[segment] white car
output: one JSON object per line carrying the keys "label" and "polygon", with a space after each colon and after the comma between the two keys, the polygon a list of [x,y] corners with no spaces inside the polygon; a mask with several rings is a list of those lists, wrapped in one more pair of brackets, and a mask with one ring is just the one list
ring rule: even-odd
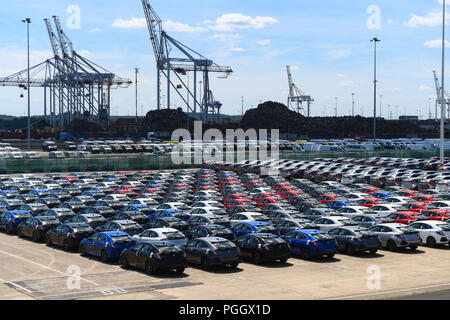
{"label": "white car", "polygon": [[187,239],[185,235],[176,229],[170,228],[159,228],[155,229],[150,229],[145,231],[138,235],[131,237],[138,243],[146,243],[163,242],[168,244],[175,245],[181,247],[187,244]]}
{"label": "white car", "polygon": [[235,214],[230,217],[230,222],[232,227],[237,224],[239,223],[254,222],[270,222],[271,220],[266,216],[260,213],[254,212],[242,212],[244,213],[239,213]]}
{"label": "white car", "polygon": [[383,202],[387,204],[391,204],[395,205],[396,204],[400,205],[410,202],[407,200],[411,198],[403,197],[390,197],[383,200]]}
{"label": "white car", "polygon": [[351,218],[357,215],[361,215],[364,214],[367,209],[366,207],[360,206],[346,206],[348,207],[343,207],[338,210],[337,211],[338,214],[340,214],[345,217]]}
{"label": "white car", "polygon": [[348,226],[359,225],[350,219],[351,218],[340,216],[342,217],[337,217],[334,216],[330,217],[324,217],[317,219],[313,222],[313,224],[318,226],[322,232],[327,232],[335,228],[343,226]]}
{"label": "white car", "polygon": [[428,208],[430,209],[432,208],[445,209],[450,209],[450,201],[436,201],[429,204]]}
{"label": "white car", "polygon": [[191,207],[190,207],[183,203],[177,202],[173,202],[169,203],[165,203],[161,204],[157,207],[157,210],[191,210]]}
{"label": "white car", "polygon": [[376,215],[376,217],[385,217],[392,213],[399,211],[399,205],[385,204],[377,204],[379,205],[375,205],[370,208],[366,209],[366,214]]}
{"label": "white car", "polygon": [[226,211],[227,210],[211,207],[207,207],[203,208],[195,208],[188,212],[190,214],[193,216],[200,215],[215,215],[226,216],[228,215]]}
{"label": "white car", "polygon": [[416,222],[411,224],[410,227],[418,231],[422,240],[422,242],[426,244],[431,247],[435,247],[439,245],[449,244],[450,234],[450,225],[439,221],[422,221]]}

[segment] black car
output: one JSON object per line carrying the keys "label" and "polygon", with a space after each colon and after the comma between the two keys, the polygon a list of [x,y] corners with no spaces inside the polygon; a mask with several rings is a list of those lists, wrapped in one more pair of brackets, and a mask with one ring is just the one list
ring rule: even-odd
{"label": "black car", "polygon": [[182,274],[186,267],[186,261],[184,252],[178,247],[162,243],[156,243],[152,244],[146,243],[140,243],[132,248],[126,249],[121,252],[119,260],[120,264],[125,268],[132,266],[145,270],[149,274],[155,274],[157,271],[174,269],[178,274]]}
{"label": "black car", "polygon": [[102,225],[101,225],[95,229],[97,232],[101,232],[118,231],[125,232],[132,236],[142,233],[145,229],[140,225],[134,221],[132,220],[120,220],[116,221],[113,221],[107,222]]}
{"label": "black car", "polygon": [[110,207],[108,206],[96,206],[92,207],[88,207],[80,213],[85,214],[94,214],[103,216],[105,219],[109,219],[113,217],[116,213],[116,211]]}
{"label": "black car", "polygon": [[211,224],[220,225],[227,228],[231,228],[231,223],[229,218],[228,217],[220,216],[193,216],[189,221],[190,226],[205,225]]}
{"label": "black car", "polygon": [[346,253],[350,255],[361,252],[366,251],[373,255],[381,248],[381,243],[377,234],[366,229],[362,228],[358,226],[349,226],[345,227],[341,227],[330,230],[328,234],[336,238],[338,245],[338,250]]}
{"label": "black car", "polygon": [[106,217],[105,219],[102,215],[96,214],[80,214],[69,218],[71,219],[66,222],[75,223],[81,223],[89,225],[91,228],[95,229],[101,225],[107,222]]}
{"label": "black car", "polygon": [[150,220],[150,218],[144,214],[139,212],[119,212],[112,217],[111,220],[131,220],[136,222],[145,228],[148,228],[148,224]]}
{"label": "black car", "polygon": [[235,242],[240,250],[242,259],[251,259],[256,264],[261,264],[267,261],[274,261],[278,260],[282,263],[286,263],[291,256],[290,250],[288,244],[281,238],[273,234],[261,233],[254,233],[241,236]]}
{"label": "black car", "polygon": [[45,211],[40,214],[40,216],[47,216],[54,217],[60,221],[61,223],[65,223],[66,222],[75,216],[75,214],[72,210],[64,208],[53,208],[55,209],[50,209]]}
{"label": "black car", "polygon": [[236,268],[239,264],[239,250],[235,244],[224,238],[216,237],[208,237],[204,238],[194,239],[187,243],[185,247],[183,248],[186,254],[186,260],[190,263],[195,264],[199,264],[206,270],[216,265],[228,265],[232,268]]}
{"label": "black car", "polygon": [[188,235],[189,229],[189,225],[184,221],[178,218],[172,217],[168,217],[170,218],[151,218],[148,224],[148,229],[165,228],[165,227],[170,228],[176,229],[186,235]]}
{"label": "black car", "polygon": [[28,204],[22,205],[16,210],[26,211],[28,212],[33,216],[37,216],[49,209],[46,205],[42,204],[32,203]]}
{"label": "black car", "polygon": [[274,223],[275,228],[276,228],[281,236],[286,234],[294,230],[309,229],[313,229],[317,228],[312,223],[303,221],[303,220],[298,221],[296,220],[289,220],[285,219],[287,220],[279,220]]}
{"label": "black car", "polygon": [[55,217],[47,216],[45,217],[36,217],[27,219],[27,220],[19,225],[17,231],[19,237],[25,237],[32,238],[36,242],[44,240],[46,235],[48,231],[54,228],[61,223]]}
{"label": "black car", "polygon": [[221,225],[207,224],[205,225],[198,225],[191,228],[187,236],[191,239],[209,237],[219,237],[224,238],[233,242],[236,238],[233,232],[227,228]]}
{"label": "black car", "polygon": [[58,205],[58,208],[62,208],[69,209],[76,213],[78,213],[86,209],[86,205],[81,202],[74,202],[71,200],[67,201],[69,202],[60,203],[62,204]]}
{"label": "black car", "polygon": [[80,223],[69,223],[67,224],[62,224],[57,226],[53,229],[48,231],[46,237],[46,241],[48,245],[55,245],[63,247],[67,251],[74,249],[78,249],[81,241],[86,238],[91,236],[96,232],[88,224]]}
{"label": "black car", "polygon": [[52,208],[56,207],[61,204],[61,202],[56,196],[52,196],[50,195],[43,198],[36,200],[35,203],[38,203],[43,204],[50,208]]}

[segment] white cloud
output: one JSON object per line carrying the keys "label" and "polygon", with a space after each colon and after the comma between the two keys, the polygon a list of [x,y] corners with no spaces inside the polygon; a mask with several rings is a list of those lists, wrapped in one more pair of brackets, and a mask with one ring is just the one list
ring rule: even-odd
{"label": "white cloud", "polygon": [[434,90],[430,87],[425,85],[421,85],[419,88],[420,91],[423,91]]}
{"label": "white cloud", "polygon": [[102,30],[98,28],[93,28],[95,29],[91,29],[89,33],[91,34],[98,33],[102,32]]}
{"label": "white cloud", "polygon": [[339,48],[327,52],[327,55],[329,59],[340,59],[348,57],[352,54],[352,51],[350,49],[346,48]]}
{"label": "white cloud", "polygon": [[[171,21],[173,20],[169,20],[165,22],[164,21],[163,26],[164,30],[170,32],[185,32],[190,33],[206,31],[206,28],[198,27],[193,27],[187,24]],[[112,27],[120,28],[125,29],[139,29],[147,27],[147,23],[145,18],[136,18],[134,17],[129,20],[125,20],[121,18],[116,19],[112,25]]]}
{"label": "white cloud", "polygon": [[296,71],[300,69],[298,66],[292,66],[290,67],[292,71]]}
{"label": "white cloud", "polygon": [[193,27],[187,24],[176,22],[169,20],[165,22],[164,21],[163,26],[164,30],[170,32],[185,32],[189,33],[202,32],[207,30],[207,29],[200,27]]}
{"label": "white cloud", "polygon": [[243,36],[242,35],[238,33],[234,34],[226,34],[223,33],[219,34],[215,34],[211,37],[214,39],[217,39],[223,42],[228,42],[238,40],[243,38]]}
{"label": "white cloud", "polygon": [[144,18],[136,18],[134,17],[129,20],[125,20],[121,18],[116,19],[112,25],[112,27],[120,28],[125,29],[135,29],[144,28],[147,26],[146,19]]}
{"label": "white cloud", "polygon": [[[405,24],[409,27],[425,26],[432,27],[442,25],[442,10],[437,10],[429,12],[426,16],[420,16],[413,14],[411,14],[411,16],[410,20],[406,23]],[[446,22],[449,19],[448,16]]]}
{"label": "white cloud", "polygon": [[212,30],[224,32],[232,32],[236,29],[246,29],[250,28],[255,29],[262,29],[269,25],[279,23],[279,21],[272,17],[257,17],[253,18],[249,16],[246,16],[240,13],[228,13],[230,14],[225,14],[216,20],[216,24],[213,26],[209,26]]}
{"label": "white cloud", "polygon": [[340,87],[357,87],[357,85],[354,81],[350,80],[343,80],[345,81],[341,81],[339,84]]}
{"label": "white cloud", "polygon": [[266,46],[270,44],[271,42],[271,40],[268,39],[264,40],[258,41],[258,44],[262,46]]}
{"label": "white cloud", "polygon": [[245,52],[246,50],[242,48],[231,48],[230,51],[235,52]]}
{"label": "white cloud", "polygon": [[[439,40],[433,40],[427,41],[423,44],[427,47],[432,48],[442,48],[442,40],[437,39]],[[445,41],[445,47],[448,48],[450,47],[450,42],[446,40]]]}

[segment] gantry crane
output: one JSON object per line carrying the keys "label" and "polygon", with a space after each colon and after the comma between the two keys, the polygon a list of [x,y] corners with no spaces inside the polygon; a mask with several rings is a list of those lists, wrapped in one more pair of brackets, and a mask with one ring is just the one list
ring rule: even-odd
{"label": "gantry crane", "polygon": [[[292,110],[303,115],[304,116],[310,118],[310,111],[311,103],[315,101],[309,96],[305,95],[294,83],[292,78],[291,67],[287,65],[287,69],[289,88],[288,107]],[[307,109],[305,110],[303,106],[303,102],[307,102]]]}
{"label": "gantry crane", "polygon": [[[81,118],[96,122],[106,130],[109,126],[110,108],[110,89],[130,87],[132,80],[121,78],[81,56],[73,48],[73,44],[62,29],[58,16],[52,16],[56,28],[55,32],[49,19],[44,19],[53,52],[53,58],[30,68],[31,79],[30,87],[44,87],[44,115],[47,122],[47,108],[49,104],[50,116],[50,123],[52,127],[64,127],[76,118]],[[22,88],[27,88],[27,78],[28,68],[8,77],[0,78],[0,86],[18,86]]]}
{"label": "gantry crane", "polygon": [[[438,76],[436,71],[433,71],[433,73],[435,84],[437,97],[435,111],[435,120],[439,119],[438,118],[438,104],[441,104],[442,109],[443,105],[441,101],[442,97],[442,88],[440,84]],[[444,95],[446,98],[444,102],[447,107],[447,118],[450,118],[450,96],[448,92],[444,90]]]}
{"label": "gantry crane", "polygon": [[[201,119],[206,123],[212,121],[218,121],[220,117],[220,109],[222,105],[219,101],[215,100],[210,88],[209,72],[222,73],[221,78],[227,78],[233,71],[230,67],[220,66],[170,36],[164,31],[162,21],[150,4],[148,0],[142,0],[143,7],[156,61],[157,73],[157,109],[161,110],[161,75],[163,75],[167,81],[166,87],[167,91],[166,97],[167,101],[167,108],[170,109],[171,105],[171,88],[173,88],[185,105],[188,112],[192,112],[195,116]],[[181,78],[189,72],[193,72],[193,89]],[[197,93],[198,84],[202,84],[201,90],[202,94]],[[198,72],[202,72],[203,80],[198,79]],[[178,50],[179,57],[175,57],[173,50]],[[174,84],[174,79],[182,84]],[[185,89],[188,95],[182,93]],[[186,98],[188,96],[193,100]]]}

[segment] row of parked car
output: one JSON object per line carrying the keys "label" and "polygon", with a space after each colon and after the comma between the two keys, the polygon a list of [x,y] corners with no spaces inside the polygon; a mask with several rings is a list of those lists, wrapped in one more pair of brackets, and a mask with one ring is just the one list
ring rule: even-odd
{"label": "row of parked car", "polygon": [[[152,273],[162,269],[172,269],[183,273],[187,263],[198,264],[207,269],[215,265],[227,265],[236,269],[241,260],[250,260],[259,265],[270,260],[285,262],[295,254],[307,259],[316,256],[334,257],[337,252],[352,254],[365,251],[374,254],[381,248],[396,250],[404,248],[417,249],[422,243],[433,247],[449,243],[450,225],[446,223],[449,218],[450,202],[441,198],[447,196],[434,189],[423,191],[408,189],[402,186],[394,186],[383,189],[366,184],[344,185],[336,181],[315,182],[313,178],[286,178],[282,176],[262,177],[254,172],[255,168],[246,164],[235,165],[231,170],[220,169],[230,164],[218,163],[206,163],[205,168],[195,171],[188,170],[151,172],[75,173],[68,175],[48,174],[41,177],[25,174],[18,177],[0,176],[0,229],[52,245],[57,245],[69,250],[79,250],[81,254],[97,256],[104,261],[117,260],[125,267],[136,266]],[[327,165],[346,165],[346,163],[323,159],[315,161]],[[288,159],[270,163],[280,168],[290,165]]]}

